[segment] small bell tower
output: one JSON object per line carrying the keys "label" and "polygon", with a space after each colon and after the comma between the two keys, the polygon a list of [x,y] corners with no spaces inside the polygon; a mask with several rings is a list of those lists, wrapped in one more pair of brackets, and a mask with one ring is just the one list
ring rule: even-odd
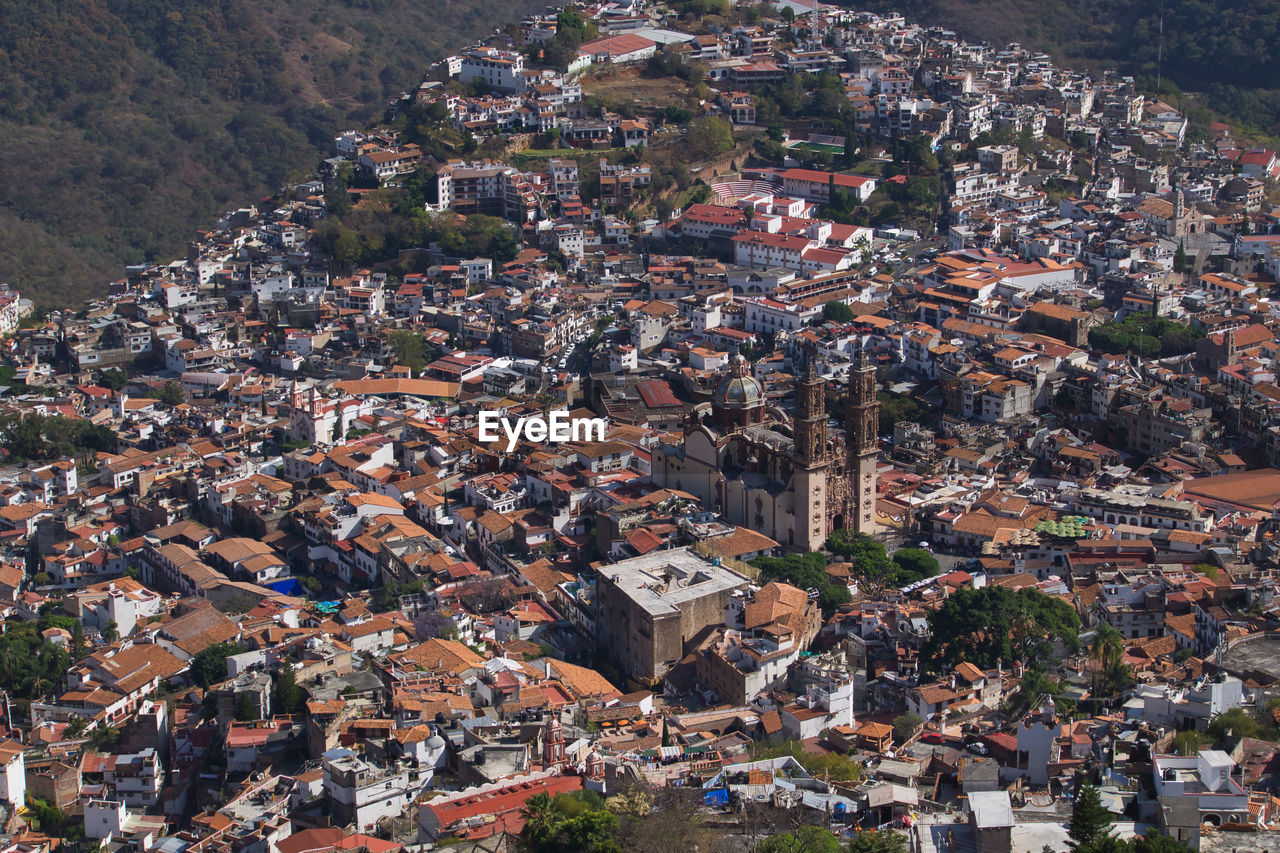
{"label": "small bell tower", "polygon": [[545,727],[543,741],[543,763],[545,768],[560,766],[565,763],[565,744],[561,724],[557,716],[553,713],[549,718]]}

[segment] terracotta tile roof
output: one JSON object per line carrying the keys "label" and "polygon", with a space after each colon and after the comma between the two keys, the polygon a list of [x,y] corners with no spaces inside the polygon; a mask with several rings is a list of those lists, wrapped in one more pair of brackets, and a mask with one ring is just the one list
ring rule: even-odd
{"label": "terracotta tile roof", "polygon": [[1184,482],[1183,487],[1184,494],[1189,497],[1200,497],[1269,511],[1280,502],[1280,470],[1265,468],[1237,473],[1196,479]]}
{"label": "terracotta tile roof", "polygon": [[880,739],[890,736],[893,730],[891,726],[886,724],[874,722],[865,722],[856,729],[856,734],[867,738],[876,739]]}
{"label": "terracotta tile roof", "polygon": [[391,655],[390,659],[397,664],[412,669],[436,673],[447,672],[457,676],[469,669],[482,668],[485,660],[461,642],[431,638],[408,650]]}
{"label": "terracotta tile roof", "polygon": [[757,531],[744,527],[738,527],[731,533],[709,539],[706,543],[711,549],[725,556],[735,557],[760,551],[766,551],[779,546],[777,542]]}
{"label": "terracotta tile roof", "polygon": [[578,698],[610,696],[620,696],[621,692],[602,675],[595,670],[554,659],[547,659],[552,676],[556,678]]}
{"label": "terracotta tile roof", "polygon": [[1195,639],[1195,617],[1193,613],[1185,614],[1166,614],[1164,623],[1166,631],[1190,639]]}
{"label": "terracotta tile roof", "polygon": [[186,666],[183,662],[160,646],[153,644],[135,644],[110,654],[105,650],[90,655],[87,661],[92,671],[106,684],[126,693],[131,692],[154,678],[167,678],[183,670]]}

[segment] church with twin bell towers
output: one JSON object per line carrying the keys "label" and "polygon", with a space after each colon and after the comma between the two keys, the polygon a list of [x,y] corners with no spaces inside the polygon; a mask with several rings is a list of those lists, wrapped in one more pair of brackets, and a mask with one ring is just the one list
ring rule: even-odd
{"label": "church with twin bell towers", "polygon": [[653,451],[653,476],[657,485],[693,494],[734,524],[761,532],[789,549],[814,550],[820,548],[833,530],[845,528],[870,534],[876,530],[877,434],[878,414],[875,369],[862,354],[851,370],[842,431],[830,431],[826,402],[826,382],[811,366],[796,384],[794,416],[769,402],[743,360],[735,358],[728,377],[717,387],[709,408],[703,407],[687,420],[680,443],[661,443]]}

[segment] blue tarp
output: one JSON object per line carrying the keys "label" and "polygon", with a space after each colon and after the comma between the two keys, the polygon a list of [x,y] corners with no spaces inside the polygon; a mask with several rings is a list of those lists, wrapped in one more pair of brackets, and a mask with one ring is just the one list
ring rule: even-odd
{"label": "blue tarp", "polygon": [[720,788],[707,791],[704,796],[704,805],[711,806],[721,806],[728,805],[729,801],[729,793],[727,789]]}

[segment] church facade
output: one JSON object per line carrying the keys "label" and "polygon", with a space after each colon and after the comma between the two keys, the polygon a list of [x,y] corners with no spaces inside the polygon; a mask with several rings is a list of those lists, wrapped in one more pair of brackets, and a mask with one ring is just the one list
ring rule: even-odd
{"label": "church facade", "polygon": [[369,399],[362,400],[345,396],[338,399],[323,396],[314,384],[299,387],[295,379],[290,392],[289,423],[289,438],[305,441],[314,447],[324,448],[343,443],[348,432],[359,417],[373,413],[373,406]]}
{"label": "church facade", "polygon": [[863,358],[851,372],[843,433],[829,434],[825,381],[811,369],[796,385],[795,417],[769,405],[759,384],[747,374],[746,364],[736,359],[728,376],[716,390],[709,413],[689,419],[679,443],[662,443],[654,449],[652,472],[656,484],[692,494],[732,523],[759,531],[787,548],[817,550],[833,531],[841,527],[872,534],[876,528],[877,402],[874,368]]}
{"label": "church facade", "polygon": [[1137,211],[1143,218],[1159,235],[1172,240],[1181,240],[1204,232],[1212,222],[1192,206],[1188,207],[1184,193],[1181,189],[1174,189],[1167,197],[1153,196],[1149,198],[1138,207]]}

